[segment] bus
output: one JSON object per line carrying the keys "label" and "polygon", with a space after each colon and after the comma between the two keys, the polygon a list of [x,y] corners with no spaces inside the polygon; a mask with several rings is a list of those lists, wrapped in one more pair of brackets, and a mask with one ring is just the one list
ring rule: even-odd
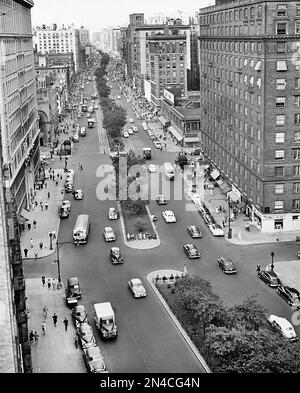
{"label": "bus", "polygon": [[83,244],[87,243],[88,239],[89,229],[90,228],[89,215],[85,214],[80,214],[82,215],[78,215],[74,228],[73,233],[73,240],[75,244]]}
{"label": "bus", "polygon": [[167,163],[164,163],[164,171],[165,177],[169,180],[174,180],[175,176],[175,173],[173,165],[169,162],[165,162]]}

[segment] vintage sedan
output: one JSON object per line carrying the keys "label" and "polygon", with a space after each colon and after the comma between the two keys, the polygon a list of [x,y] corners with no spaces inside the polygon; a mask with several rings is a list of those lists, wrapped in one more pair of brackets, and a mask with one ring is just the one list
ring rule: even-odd
{"label": "vintage sedan", "polygon": [[200,252],[194,244],[185,244],[183,247],[183,249],[187,256],[191,259],[195,259],[200,258]]}
{"label": "vintage sedan", "polygon": [[123,264],[123,256],[121,254],[119,247],[113,247],[111,248],[109,253],[112,264]]}
{"label": "vintage sedan", "polygon": [[84,192],[80,189],[76,189],[78,190],[74,190],[73,195],[75,200],[82,200],[84,197]]}
{"label": "vintage sedan", "polygon": [[291,323],[285,318],[274,315],[270,315],[267,319],[270,325],[277,331],[286,339],[293,342],[298,340],[298,337]]}
{"label": "vintage sedan", "polygon": [[115,241],[116,239],[113,229],[110,227],[105,227],[103,233],[103,235],[105,239],[107,242],[111,241]]}
{"label": "vintage sedan", "polygon": [[137,298],[146,297],[146,291],[140,279],[138,278],[134,278],[128,281],[128,286],[134,297]]}
{"label": "vintage sedan", "polygon": [[167,210],[162,212],[163,218],[165,219],[166,223],[176,223],[176,218],[174,214],[171,210]]}
{"label": "vintage sedan", "polygon": [[118,219],[118,210],[117,212],[116,208],[112,207],[110,209],[109,207],[108,216],[109,220],[114,220]]}
{"label": "vintage sedan", "polygon": [[82,305],[76,305],[72,310],[72,316],[75,327],[78,328],[80,324],[84,323],[88,323],[88,319],[86,310],[84,306]]}
{"label": "vintage sedan", "polygon": [[84,359],[88,372],[93,373],[107,373],[106,368],[104,361],[104,359],[99,347],[97,345],[93,346],[92,346],[85,349],[83,355]]}
{"label": "vintage sedan", "polygon": [[192,238],[202,238],[202,233],[199,228],[200,227],[198,227],[194,225],[189,225],[191,226],[187,226],[187,230],[189,234],[190,234]]}
{"label": "vintage sedan", "polygon": [[217,259],[217,264],[220,268],[225,274],[233,274],[237,273],[237,270],[231,258],[227,257],[221,257]]}
{"label": "vintage sedan", "polygon": [[156,203],[157,201],[158,205],[163,205],[167,204],[167,200],[166,200],[164,195],[163,194],[159,194],[156,198]]}
{"label": "vintage sedan", "polygon": [[151,173],[155,173],[156,171],[156,166],[154,164],[150,164],[149,166],[148,164],[148,171]]}
{"label": "vintage sedan", "polygon": [[224,236],[224,232],[221,226],[217,224],[209,224],[208,226],[210,230],[213,235],[214,236],[215,236],[219,237]]}
{"label": "vintage sedan", "polygon": [[89,347],[94,346],[96,345],[96,341],[94,336],[92,327],[87,323],[86,322],[81,324],[80,324],[77,329],[77,332],[80,344],[83,350]]}
{"label": "vintage sedan", "polygon": [[271,287],[279,287],[277,286],[281,284],[281,282],[279,278],[276,274],[276,273],[270,270],[271,271],[263,270],[259,270],[257,273],[259,278],[261,279]]}
{"label": "vintage sedan", "polygon": [[280,284],[279,286],[278,284],[277,291],[278,293],[288,304],[294,308],[299,309],[300,307],[300,294],[298,290],[294,288]]}

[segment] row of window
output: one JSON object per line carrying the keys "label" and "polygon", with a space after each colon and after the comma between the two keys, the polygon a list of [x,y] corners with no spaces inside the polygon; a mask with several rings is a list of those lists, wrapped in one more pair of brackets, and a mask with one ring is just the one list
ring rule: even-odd
{"label": "row of window", "polygon": [[[275,150],[275,161],[279,161],[284,160],[285,156],[285,151],[283,150]],[[293,154],[293,159],[298,160],[300,160],[300,149],[294,149],[292,150]]]}
{"label": "row of window", "polygon": [[[284,171],[284,167],[282,166],[275,166],[275,176],[278,177],[283,177],[285,175]],[[300,176],[300,165],[294,165],[293,168],[292,172],[293,176]]]}
{"label": "row of window", "polygon": [[[258,56],[262,51],[263,47],[261,42],[235,41],[231,41],[225,40],[227,41],[205,40],[200,40],[200,51],[208,50],[216,52],[220,51],[223,52],[227,52],[234,53],[232,52],[241,53],[252,53]],[[276,44],[276,53],[287,53],[287,47],[288,43],[283,41],[278,41],[274,44]]]}
{"label": "row of window", "polygon": [[207,24],[215,24],[234,21],[241,21],[249,18],[252,19],[256,18],[261,20],[262,16],[262,6],[258,5],[256,8],[255,6],[249,7],[245,7],[233,10],[224,11],[212,13],[207,15],[200,16],[199,23],[200,21],[200,26]]}
{"label": "row of window", "polygon": [[[278,200],[274,202],[274,210],[284,210],[284,201],[280,200]],[[300,209],[300,199],[293,199],[292,202],[292,209]]]}
{"label": "row of window", "polygon": [[[285,108],[286,104],[286,97],[282,96],[278,96],[277,98],[276,96],[276,102],[275,104],[276,108]],[[294,98],[294,106],[299,107],[300,107],[300,95],[295,95]],[[298,122],[294,124],[300,124]]]}
{"label": "row of window", "polygon": [[[275,143],[285,143],[285,133],[283,132],[276,132],[275,135]],[[293,142],[298,143],[300,143],[300,131],[294,131],[293,136]],[[290,132],[289,133],[290,135]]]}

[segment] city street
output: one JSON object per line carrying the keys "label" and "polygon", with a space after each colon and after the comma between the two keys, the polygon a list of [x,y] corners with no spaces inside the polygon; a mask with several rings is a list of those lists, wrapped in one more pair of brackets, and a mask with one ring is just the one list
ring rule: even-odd
{"label": "city street", "polygon": [[[274,250],[276,261],[294,260],[297,247],[294,243],[287,243],[246,246],[234,246],[223,238],[213,238],[198,212],[185,211],[186,200],[171,201],[165,206],[158,206],[154,200],[149,206],[151,213],[158,217],[157,228],[161,242],[160,247],[150,250],[137,250],[124,246],[120,221],[108,221],[108,208],[117,205],[112,201],[99,201],[96,195],[96,187],[101,179],[96,177],[96,172],[99,165],[111,162],[107,154],[98,154],[101,150],[96,126],[87,130],[86,137],[81,138],[74,153],[68,160],[68,168],[75,169],[75,188],[81,188],[85,194],[84,200],[74,201],[72,195],[67,193],[66,198],[72,200],[72,210],[69,218],[60,222],[59,242],[72,242],[72,231],[78,214],[86,213],[90,215],[91,226],[88,244],[81,246],[66,244],[60,246],[61,275],[64,282],[71,276],[79,276],[83,296],[81,301],[87,308],[97,341],[103,352],[107,368],[111,372],[178,373],[203,372],[201,366],[165,311],[146,281],[147,274],[153,270],[166,269],[182,270],[185,263],[188,273],[200,275],[212,282],[215,291],[227,305],[231,305],[242,302],[246,297],[258,294],[258,301],[271,313],[285,317],[290,320],[293,310],[270,288],[257,278],[256,265],[265,266],[271,262],[270,252]],[[127,118],[134,118],[140,132],[132,134],[125,142],[125,146],[133,149],[135,153],[142,155],[142,147],[152,147],[152,158],[149,163],[159,165],[166,161],[174,162],[175,153],[165,152],[156,149],[141,126],[143,120],[138,120],[122,94],[122,99],[117,102],[127,110]],[[115,309],[119,335],[117,340],[112,342],[102,342],[93,322],[93,303],[110,301]],[[52,261],[56,258],[52,255],[37,262],[29,259],[24,262],[24,271],[27,278],[39,277],[43,274],[56,277],[57,266]],[[135,277],[141,278],[149,295],[144,299],[134,299],[127,288],[127,281]],[[237,276],[226,276],[217,266],[216,259],[221,256],[230,256],[234,261],[238,269]],[[124,264],[115,266],[111,264],[108,254],[110,246],[119,246],[124,257]],[[201,259],[189,260],[184,253],[182,247],[185,243],[195,243],[201,251]],[[199,225],[203,234],[203,239],[191,239],[186,230],[187,225]],[[116,243],[105,243],[102,233],[105,226],[112,226],[116,235]],[[164,209],[173,210],[178,222],[174,224],[166,224],[161,213]],[[111,96],[116,99],[120,92],[117,83],[110,80],[113,87]],[[90,97],[94,88],[91,83],[85,90],[84,95]],[[88,125],[84,114],[78,121],[79,125]],[[78,163],[82,164],[84,171],[78,171]],[[299,325],[295,330],[300,335]]]}

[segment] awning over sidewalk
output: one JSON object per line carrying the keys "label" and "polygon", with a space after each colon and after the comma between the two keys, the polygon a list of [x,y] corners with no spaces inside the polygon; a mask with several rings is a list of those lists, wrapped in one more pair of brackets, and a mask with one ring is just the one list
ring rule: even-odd
{"label": "awning over sidewalk", "polygon": [[181,141],[183,138],[179,132],[172,126],[171,126],[167,128],[169,129],[169,130],[174,136],[178,141]]}
{"label": "awning over sidewalk", "polygon": [[234,202],[238,202],[239,200],[239,198],[236,193],[232,190],[227,193],[227,197],[231,198],[229,199],[232,200]]}
{"label": "awning over sidewalk", "polygon": [[20,214],[21,216],[27,220],[30,220],[30,212],[23,208]]}
{"label": "awning over sidewalk", "polygon": [[185,137],[184,140],[186,142],[199,142],[200,140],[200,138],[198,137]]}
{"label": "awning over sidewalk", "polygon": [[223,180],[220,179],[215,182],[217,183],[219,187],[223,184],[224,184]]}
{"label": "awning over sidewalk", "polygon": [[167,121],[165,117],[161,116],[158,117],[160,118],[158,118],[160,122],[164,125],[168,122]]}
{"label": "awning over sidewalk", "polygon": [[214,169],[213,170],[210,174],[211,177],[215,180],[220,176],[220,172],[218,170]]}
{"label": "awning over sidewalk", "polygon": [[225,193],[229,193],[227,192],[231,191],[231,187],[227,184],[229,183],[223,182],[220,186],[219,184],[220,189]]}

